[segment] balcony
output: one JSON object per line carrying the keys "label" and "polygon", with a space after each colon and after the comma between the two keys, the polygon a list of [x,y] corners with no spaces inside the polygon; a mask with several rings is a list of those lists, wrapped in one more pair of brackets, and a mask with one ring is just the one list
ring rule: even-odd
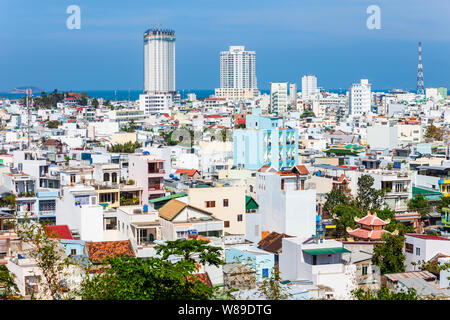
{"label": "balcony", "polygon": [[148,174],[148,176],[151,177],[160,177],[164,175],[165,174],[165,170],[163,169],[159,169],[155,170],[151,170],[151,172],[149,169]]}

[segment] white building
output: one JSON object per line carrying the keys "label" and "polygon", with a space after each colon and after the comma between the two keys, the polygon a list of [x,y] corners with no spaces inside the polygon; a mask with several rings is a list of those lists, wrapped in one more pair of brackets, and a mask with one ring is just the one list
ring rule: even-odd
{"label": "white building", "polygon": [[350,251],[344,248],[341,242],[333,240],[323,240],[317,243],[311,238],[305,238],[296,237],[292,238],[282,238],[282,251],[279,257],[279,265],[281,276],[284,280],[299,281],[310,281],[315,285],[327,286],[333,290],[329,293],[329,298],[344,299],[349,299],[353,289],[356,289],[356,265],[345,265],[342,259],[342,253],[349,253]]}
{"label": "white building", "polygon": [[404,250],[406,258],[405,261],[406,271],[419,271],[419,265],[415,266],[411,264],[412,262],[417,263],[421,261],[427,262],[438,254],[450,255],[450,239],[442,237],[430,235],[422,234],[405,234],[405,245]]}
{"label": "white building", "polygon": [[140,94],[139,99],[139,109],[147,115],[163,113],[170,113],[170,108],[173,104],[173,94],[166,92],[162,92],[160,93],[148,93]]}
{"label": "white building", "polygon": [[297,85],[295,83],[291,83],[289,86],[289,103],[294,104],[296,104],[297,100]]}
{"label": "white building", "polygon": [[172,30],[161,30],[157,28],[147,30],[144,34],[144,93],[169,92],[175,92],[175,32]]}
{"label": "white building", "polygon": [[61,198],[56,200],[56,225],[68,225],[71,231],[74,236],[79,235],[80,240],[89,241],[103,241],[103,207],[98,204],[98,195],[93,187],[81,185],[76,185],[72,187],[63,187]]}
{"label": "white building", "polygon": [[349,114],[354,115],[361,115],[365,114],[368,115],[371,110],[371,86],[367,79],[361,79],[360,83],[352,84],[349,91]]}
{"label": "white building", "polygon": [[[292,236],[304,237],[304,238],[312,236],[316,231],[316,194],[315,185],[308,181],[309,173],[303,165],[299,165],[288,171],[277,171],[271,168],[263,172],[260,169],[256,177],[256,201],[259,206],[259,211],[261,214],[261,221],[262,225],[258,229],[264,232],[272,232],[285,233]],[[256,225],[252,228],[256,229]]]}
{"label": "white building", "polygon": [[245,46],[230,46],[228,51],[222,51],[220,54],[220,88],[257,88],[256,71],[256,55],[255,51],[245,51]]}
{"label": "white building", "polygon": [[305,100],[313,99],[319,92],[318,88],[317,87],[317,77],[313,75],[306,75],[302,77],[302,99]]}
{"label": "white building", "polygon": [[270,96],[271,100],[270,105],[271,113],[276,113],[280,115],[284,114],[287,110],[288,100],[288,91],[287,86],[288,86],[287,82],[283,83],[271,83]]}

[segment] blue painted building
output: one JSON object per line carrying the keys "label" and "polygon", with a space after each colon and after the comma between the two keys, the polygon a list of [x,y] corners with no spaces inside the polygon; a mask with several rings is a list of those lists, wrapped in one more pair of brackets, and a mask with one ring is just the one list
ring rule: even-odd
{"label": "blue painted building", "polygon": [[264,165],[268,165],[278,169],[285,167],[292,167],[298,164],[298,129],[284,128],[279,127],[280,118],[269,117],[260,115],[260,109],[253,109],[253,114],[246,115],[246,129],[236,129],[233,134],[234,152],[234,166],[241,167],[252,170],[256,170]]}
{"label": "blue painted building", "polygon": [[235,245],[230,247],[225,250],[225,259],[226,263],[230,263],[237,262],[245,263],[249,266],[256,271],[256,276],[258,281],[261,281],[263,277],[269,276],[273,269],[275,264],[275,259],[274,254],[268,252],[260,249],[253,245],[243,244]]}
{"label": "blue painted building", "polygon": [[39,220],[46,220],[54,222],[56,221],[56,201],[59,196],[59,191],[41,191],[36,192],[37,200],[37,214]]}

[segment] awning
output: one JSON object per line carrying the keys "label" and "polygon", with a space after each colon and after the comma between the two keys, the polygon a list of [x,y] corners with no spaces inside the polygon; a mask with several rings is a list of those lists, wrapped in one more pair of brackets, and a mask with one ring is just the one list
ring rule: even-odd
{"label": "awning", "polygon": [[303,249],[302,251],[307,253],[311,255],[317,255],[332,254],[343,253],[347,253],[351,252],[351,251],[342,247],[337,247],[333,248],[329,248],[311,249]]}

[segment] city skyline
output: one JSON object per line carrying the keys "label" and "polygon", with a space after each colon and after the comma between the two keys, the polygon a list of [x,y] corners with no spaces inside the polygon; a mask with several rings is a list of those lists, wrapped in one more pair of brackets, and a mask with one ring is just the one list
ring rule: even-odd
{"label": "city skyline", "polygon": [[[450,80],[444,70],[450,70],[450,62],[446,58],[450,49],[450,38],[440,30],[448,29],[449,23],[445,18],[446,7],[450,7],[449,3],[435,0],[427,2],[428,7],[418,1],[410,1],[408,13],[402,11],[403,5],[381,2],[382,27],[379,31],[366,29],[366,9],[371,1],[362,1],[356,4],[330,4],[329,8],[323,4],[281,2],[278,6],[266,2],[258,3],[253,12],[242,8],[239,2],[232,0],[226,9],[202,0],[189,5],[174,1],[169,3],[136,1],[133,7],[115,3],[78,1],[81,11],[81,30],[69,30],[65,27],[67,2],[51,2],[47,7],[32,3],[23,8],[21,1],[0,4],[0,27],[9,31],[0,36],[4,49],[0,54],[0,66],[5,74],[0,80],[0,91],[4,92],[23,85],[32,85],[47,90],[84,90],[143,89],[142,33],[156,22],[177,32],[177,89],[214,89],[220,86],[220,52],[231,46],[244,46],[258,54],[257,68],[258,88],[268,90],[271,82],[283,82],[296,83],[299,89],[302,75],[315,73],[322,88],[348,90],[351,84],[363,78],[369,79],[375,89],[400,88],[415,91],[418,61],[417,44],[422,40],[425,87],[449,86]],[[299,18],[295,23],[285,17],[295,17],[296,12]],[[257,18],[270,13],[266,22]],[[213,19],[209,16],[221,12],[220,18]],[[437,11],[427,8],[437,5],[442,9]],[[179,19],[182,12],[186,19]],[[45,23],[40,17],[46,16]]]}

